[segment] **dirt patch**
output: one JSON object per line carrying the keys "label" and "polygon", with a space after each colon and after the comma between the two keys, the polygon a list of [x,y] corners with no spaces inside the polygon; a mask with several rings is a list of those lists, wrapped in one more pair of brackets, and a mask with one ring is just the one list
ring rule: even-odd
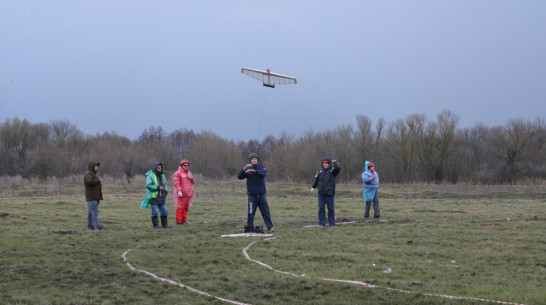
{"label": "dirt patch", "polygon": [[363,220],[358,218],[354,218],[340,217],[341,218],[336,218],[336,223],[347,222],[363,222]]}
{"label": "dirt patch", "polygon": [[426,286],[422,283],[416,282],[401,282],[401,285],[408,287],[421,287]]}
{"label": "dirt patch", "polygon": [[66,235],[73,234],[77,234],[77,232],[75,231],[54,231],[52,232],[53,234]]}
{"label": "dirt patch", "polygon": [[460,214],[464,214],[466,213],[465,211],[457,210],[447,210],[449,211],[445,211],[445,213]]}
{"label": "dirt patch", "polygon": [[309,259],[315,261],[324,261],[326,258],[322,256],[319,256],[311,254],[305,254],[303,257],[307,259]]}
{"label": "dirt patch", "polygon": [[223,226],[241,226],[241,229],[243,229],[243,226],[242,226],[240,221],[228,220],[224,221],[222,221],[218,222],[218,225]]}
{"label": "dirt patch", "polygon": [[423,213],[434,213],[438,212],[436,210],[428,209],[421,209],[417,210],[414,210],[414,212]]}

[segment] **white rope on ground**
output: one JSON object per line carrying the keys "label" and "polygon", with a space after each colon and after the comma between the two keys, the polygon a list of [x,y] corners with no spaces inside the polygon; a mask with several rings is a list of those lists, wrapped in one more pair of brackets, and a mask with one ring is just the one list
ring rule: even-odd
{"label": "white rope on ground", "polygon": [[[412,291],[386,287],[385,290],[395,291],[410,294],[420,294],[428,296],[437,297],[441,297],[449,299],[473,300],[491,303],[511,305],[526,305],[526,304],[503,301],[484,299],[485,298],[468,297],[454,296],[438,294],[415,292]],[[264,263],[257,260],[252,259],[248,254],[248,249],[253,245],[257,243],[257,241],[254,241],[246,247],[242,251],[247,260],[254,262],[268,269],[276,272],[294,276],[299,277],[299,276],[293,273],[277,270],[270,266]],[[332,279],[326,278],[320,278],[320,280],[345,283],[359,285],[364,287],[373,288],[384,288],[375,285],[359,281],[347,280]]]}
{"label": "white rope on ground", "polygon": [[222,237],[268,237],[273,235],[273,234],[255,233],[237,233],[233,234],[226,234],[220,236]]}
{"label": "white rope on ground", "polygon": [[259,261],[253,259],[248,255],[247,251],[253,244],[257,243],[257,241],[253,241],[253,242],[243,249],[242,251],[246,259],[250,261],[258,264],[269,269],[270,270],[280,273],[293,276],[295,277],[299,277],[298,275],[288,272],[281,271],[277,270],[266,264]]}
{"label": "white rope on ground", "polygon": [[[336,223],[336,225],[340,225],[349,224],[357,223],[357,221],[352,221],[348,222],[342,222]],[[308,228],[315,227],[319,227],[319,225],[306,225],[302,227]]]}
{"label": "white rope on ground", "polygon": [[322,278],[320,279],[326,281],[341,282],[351,284],[352,284],[360,285],[364,287],[375,288],[379,286],[359,281],[346,280],[332,279],[326,278]]}
{"label": "white rope on ground", "polygon": [[153,273],[133,267],[127,260],[126,255],[134,249],[130,249],[122,254],[124,261],[131,270],[141,272],[154,278],[160,281],[164,282],[187,289],[191,291],[200,295],[207,296],[228,303],[240,305],[251,305],[251,304],[239,302],[215,296],[210,294],[172,280],[160,277]]}

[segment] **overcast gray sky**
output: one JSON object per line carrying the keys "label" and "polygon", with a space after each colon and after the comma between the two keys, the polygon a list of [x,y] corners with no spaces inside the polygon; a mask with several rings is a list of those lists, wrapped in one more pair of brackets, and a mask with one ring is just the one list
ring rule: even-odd
{"label": "overcast gray sky", "polygon": [[[415,113],[424,114],[431,120],[445,108],[460,116],[460,127],[470,127],[480,122],[488,126],[503,125],[510,119],[546,117],[546,1],[542,0],[372,1],[365,0],[347,1],[294,0],[260,1],[45,1],[1,0],[0,8],[0,121],[16,117],[35,123],[67,119],[88,135],[112,131],[134,140],[149,126],[162,126],[167,133],[185,127],[198,132],[206,130],[225,138],[247,140],[285,133],[297,137],[311,129],[315,132],[330,130],[343,124],[355,124],[356,114],[365,114],[375,123],[380,116],[391,122]],[[296,77],[299,84],[266,88],[257,81],[240,73],[242,67],[266,70]]]}

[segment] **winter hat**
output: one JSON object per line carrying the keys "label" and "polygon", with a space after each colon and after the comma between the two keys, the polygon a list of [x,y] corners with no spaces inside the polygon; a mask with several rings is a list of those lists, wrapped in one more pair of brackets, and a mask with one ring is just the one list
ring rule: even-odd
{"label": "winter hat", "polygon": [[325,158],[322,158],[322,163],[326,163],[330,164],[331,162],[331,158],[327,157],[323,157]]}
{"label": "winter hat", "polygon": [[259,157],[257,153],[250,153],[249,155],[249,159],[256,158],[258,159]]}
{"label": "winter hat", "polygon": [[189,166],[190,162],[187,160],[185,159],[183,160],[182,160],[180,165],[183,166],[181,165],[188,164]]}

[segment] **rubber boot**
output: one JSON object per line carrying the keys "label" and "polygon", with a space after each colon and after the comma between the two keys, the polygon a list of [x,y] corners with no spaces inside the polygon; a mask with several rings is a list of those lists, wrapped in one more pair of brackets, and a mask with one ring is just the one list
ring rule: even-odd
{"label": "rubber boot", "polygon": [[153,226],[153,228],[158,229],[162,228],[158,225],[158,216],[152,216],[151,218]]}
{"label": "rubber boot", "polygon": [[172,227],[168,225],[167,217],[169,216],[161,216],[161,224],[163,228],[172,228]]}

